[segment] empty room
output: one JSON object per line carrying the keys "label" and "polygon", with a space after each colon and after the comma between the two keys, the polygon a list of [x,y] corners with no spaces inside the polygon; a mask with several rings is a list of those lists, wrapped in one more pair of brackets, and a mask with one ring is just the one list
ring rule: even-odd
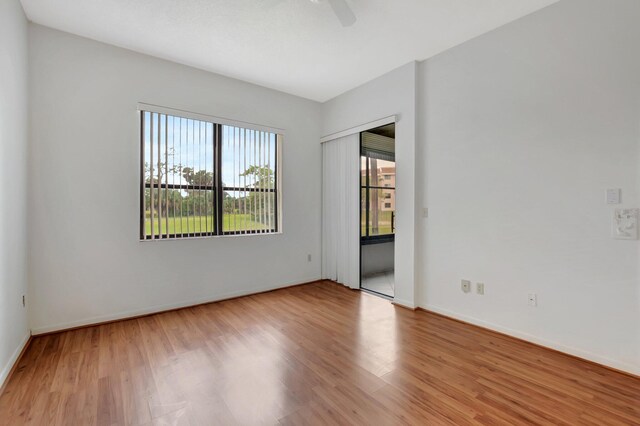
{"label": "empty room", "polygon": [[640,0],[0,0],[0,425],[640,425]]}

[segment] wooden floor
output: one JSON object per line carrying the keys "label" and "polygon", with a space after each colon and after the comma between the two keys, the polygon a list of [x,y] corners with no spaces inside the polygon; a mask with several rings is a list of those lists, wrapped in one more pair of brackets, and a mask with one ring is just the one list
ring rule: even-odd
{"label": "wooden floor", "polygon": [[623,425],[640,424],[640,380],[586,362],[432,314],[401,309],[377,297],[325,282],[99,326],[34,338],[0,400],[0,424],[138,425],[237,424],[365,424],[369,425],[422,424],[562,424]]}

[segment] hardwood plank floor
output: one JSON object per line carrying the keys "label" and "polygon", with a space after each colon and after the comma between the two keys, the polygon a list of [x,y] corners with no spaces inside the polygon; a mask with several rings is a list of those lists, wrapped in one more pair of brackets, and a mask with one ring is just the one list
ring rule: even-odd
{"label": "hardwood plank floor", "polygon": [[130,320],[34,338],[0,399],[0,425],[42,424],[89,425],[365,424],[370,425],[421,424],[508,424],[625,425],[640,424],[640,380],[549,350],[425,312],[401,309],[382,299],[328,282],[322,282]]}

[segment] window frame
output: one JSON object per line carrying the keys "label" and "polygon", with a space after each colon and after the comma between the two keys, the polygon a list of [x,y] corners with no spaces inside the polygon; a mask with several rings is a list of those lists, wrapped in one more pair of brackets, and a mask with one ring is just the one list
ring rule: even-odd
{"label": "window frame", "polygon": [[[396,191],[396,187],[372,185],[370,183],[370,175],[369,171],[370,163],[370,157],[362,147],[362,132],[360,135],[360,165],[364,156],[366,166],[365,171],[365,185],[362,184],[362,168],[360,168],[360,180],[360,204],[361,208],[360,227],[360,240],[362,245],[375,244],[387,242],[391,242],[395,240],[395,226],[394,222],[395,210],[393,210],[391,224],[392,233],[379,235],[368,235],[369,231],[370,194],[370,190],[391,190]],[[363,189],[365,194],[365,228],[367,232],[363,236],[362,229],[362,217]]]}
{"label": "window frame", "polygon": [[[207,115],[141,103],[139,103],[137,112],[139,121],[140,175],[140,206],[139,241],[160,241],[252,235],[274,235],[282,233],[282,211],[281,166],[282,144],[285,130],[276,128],[225,119]],[[194,120],[212,124],[214,129],[213,140],[213,172],[214,176],[212,185],[201,185],[162,183],[146,182],[145,167],[145,113],[171,116],[175,118]],[[222,179],[222,126],[227,126],[273,134],[275,138],[275,150],[273,170],[274,176],[274,183],[273,188],[259,188],[224,186]],[[151,235],[146,234],[145,205],[145,190],[155,189],[204,190],[213,192],[213,212],[215,222],[213,232],[191,232]],[[244,192],[248,193],[255,192],[273,193],[274,201],[274,227],[266,230],[224,230],[224,195],[226,191]],[[159,230],[163,229],[160,224]]]}

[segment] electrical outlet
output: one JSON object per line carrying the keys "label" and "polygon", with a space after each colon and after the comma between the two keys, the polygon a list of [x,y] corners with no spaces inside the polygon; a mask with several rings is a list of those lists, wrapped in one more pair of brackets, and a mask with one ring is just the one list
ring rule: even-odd
{"label": "electrical outlet", "polygon": [[471,281],[467,280],[461,280],[461,290],[465,293],[469,293],[471,290]]}
{"label": "electrical outlet", "polygon": [[530,293],[528,296],[528,305],[534,307],[538,306],[537,305],[537,294],[533,293]]}
{"label": "electrical outlet", "polygon": [[478,295],[484,295],[484,283],[477,283],[476,286],[476,291]]}
{"label": "electrical outlet", "polygon": [[310,254],[309,253],[307,258],[309,263],[310,262],[312,261],[312,255]]}

